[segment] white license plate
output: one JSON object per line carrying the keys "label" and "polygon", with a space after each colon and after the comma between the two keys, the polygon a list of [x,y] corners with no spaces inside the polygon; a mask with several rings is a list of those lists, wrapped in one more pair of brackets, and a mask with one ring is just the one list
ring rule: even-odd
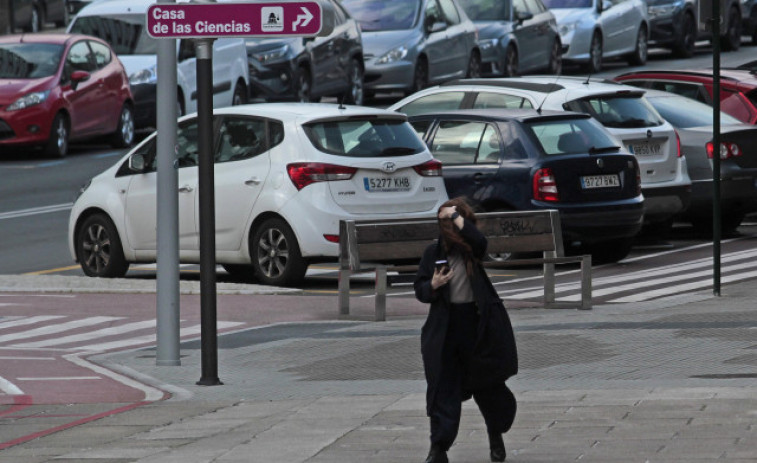
{"label": "white license plate", "polygon": [[620,185],[619,179],[617,175],[598,175],[594,176],[581,176],[581,184],[583,189],[603,188],[608,187],[619,187]]}
{"label": "white license plate", "polygon": [[367,192],[401,192],[410,190],[410,181],[409,177],[393,177],[387,178],[377,177],[364,177],[364,187]]}
{"label": "white license plate", "polygon": [[662,148],[661,143],[639,143],[635,144],[630,144],[628,147],[630,153],[636,155],[641,156],[645,156],[660,155]]}

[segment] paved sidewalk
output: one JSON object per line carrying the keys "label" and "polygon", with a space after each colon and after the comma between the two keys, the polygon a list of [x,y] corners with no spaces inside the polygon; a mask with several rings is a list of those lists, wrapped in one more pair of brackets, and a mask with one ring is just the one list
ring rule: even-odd
{"label": "paved sidewalk", "polygon": [[[0,451],[2,463],[73,462],[101,463],[142,462],[179,463],[234,462],[421,462],[427,451],[428,422],[425,414],[423,373],[419,352],[419,332],[424,319],[415,317],[382,322],[344,321],[281,324],[238,332],[219,338],[219,374],[224,386],[196,386],[200,373],[200,347],[197,341],[182,343],[180,367],[156,367],[153,348],[93,356],[90,360],[171,394],[169,399],[148,404]],[[513,430],[505,436],[509,462],[757,462],[757,284],[748,282],[724,287],[719,299],[706,292],[643,303],[599,306],[590,311],[511,308],[520,353],[521,372],[509,382],[520,404]],[[458,440],[448,455],[453,463],[488,462],[485,428],[474,403],[467,402]]]}

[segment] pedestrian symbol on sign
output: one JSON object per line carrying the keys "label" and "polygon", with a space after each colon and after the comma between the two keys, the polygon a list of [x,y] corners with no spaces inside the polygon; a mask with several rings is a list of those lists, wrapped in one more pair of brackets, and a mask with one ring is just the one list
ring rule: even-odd
{"label": "pedestrian symbol on sign", "polygon": [[283,11],[283,7],[261,7],[261,24],[263,32],[280,32],[284,30]]}

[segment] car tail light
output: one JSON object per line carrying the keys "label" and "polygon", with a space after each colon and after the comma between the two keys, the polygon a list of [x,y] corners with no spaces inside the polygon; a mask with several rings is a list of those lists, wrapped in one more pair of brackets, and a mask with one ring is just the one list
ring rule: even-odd
{"label": "car tail light", "polygon": [[339,243],[339,235],[323,234],[325,235],[323,235],[326,240],[333,243]]}
{"label": "car tail light", "polygon": [[[736,143],[725,142],[720,144],[720,154],[719,152],[720,159],[728,159],[732,157],[738,157],[742,155],[742,152],[740,148]],[[709,159],[712,159],[714,155],[714,144],[711,142],[707,142],[706,147],[707,155]]]}
{"label": "car tail light", "polygon": [[678,130],[674,130],[676,136],[677,150],[677,157],[680,158],[682,157],[681,143],[679,135],[677,131]]}
{"label": "car tail light", "polygon": [[321,163],[295,163],[287,165],[287,172],[296,189],[301,190],[312,183],[319,182],[330,181],[349,180],[357,172],[357,168]]}
{"label": "car tail light", "polygon": [[426,177],[442,176],[442,163],[437,160],[433,159],[429,161],[419,165],[413,166],[414,170],[420,175]]}
{"label": "car tail light", "polygon": [[559,200],[556,182],[552,170],[549,168],[541,168],[533,175],[533,197],[535,200],[548,201],[554,202]]}

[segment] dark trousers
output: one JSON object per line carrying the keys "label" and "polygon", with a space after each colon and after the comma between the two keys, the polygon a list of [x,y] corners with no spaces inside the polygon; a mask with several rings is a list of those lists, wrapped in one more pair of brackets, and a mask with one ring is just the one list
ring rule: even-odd
{"label": "dark trousers", "polygon": [[485,389],[468,390],[464,389],[464,381],[474,348],[479,318],[475,304],[452,304],[449,322],[442,354],[442,369],[430,416],[431,444],[439,446],[446,451],[451,447],[457,435],[461,416],[462,402],[473,397],[485,421],[488,433],[493,434],[500,434],[508,431],[513,423],[516,411],[516,399],[504,382],[495,384]]}

